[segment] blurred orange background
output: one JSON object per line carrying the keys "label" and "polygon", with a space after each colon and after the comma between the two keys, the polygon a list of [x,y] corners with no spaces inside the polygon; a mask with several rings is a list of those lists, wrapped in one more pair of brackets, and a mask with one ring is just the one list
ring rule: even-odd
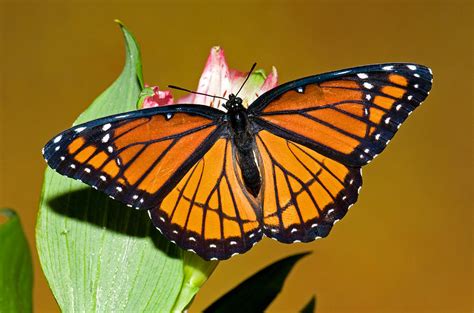
{"label": "blurred orange background", "polygon": [[[34,249],[34,228],[45,165],[40,152],[42,145],[56,133],[70,126],[72,122],[120,73],[123,63],[123,42],[119,29],[112,19],[120,18],[134,34],[141,46],[145,80],[149,84],[164,86],[171,84],[195,88],[211,46],[219,45],[225,49],[228,62],[232,68],[247,70],[254,61],[268,72],[274,64],[277,68],[282,82],[317,73],[370,63],[401,61],[421,63],[430,66],[435,74],[433,90],[423,106],[412,115],[383,154],[364,169],[364,185],[359,202],[335,228],[327,239],[307,244],[282,245],[266,238],[248,253],[221,263],[194,301],[191,312],[199,312],[220,295],[262,267],[280,258],[299,251],[312,250],[313,254],[300,262],[291,274],[281,294],[271,306],[268,312],[294,312],[300,309],[314,293],[318,296],[318,312],[473,312],[472,162],[473,44],[473,6],[471,1],[235,1],[224,3],[220,1],[70,1],[2,1],[0,5],[0,126],[0,206],[14,208],[19,212],[31,246]],[[36,312],[59,312],[40,267],[35,253],[35,285],[34,298]]]}

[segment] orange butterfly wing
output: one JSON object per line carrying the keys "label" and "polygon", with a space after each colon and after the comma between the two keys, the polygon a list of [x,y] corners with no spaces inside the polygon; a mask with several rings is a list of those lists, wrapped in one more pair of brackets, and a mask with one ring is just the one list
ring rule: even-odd
{"label": "orange butterfly wing", "polygon": [[156,227],[168,238],[183,248],[197,253],[205,259],[227,259],[235,254],[242,253],[248,250],[262,238],[261,224],[257,215],[257,202],[246,190],[243,184],[240,169],[235,161],[235,152],[229,138],[220,138],[186,174],[156,208],[148,211]]}
{"label": "orange butterfly wing", "polygon": [[300,143],[348,165],[361,166],[366,164],[383,151],[402,123],[415,108],[419,106],[429,93],[432,79],[431,70],[420,65],[394,63],[361,67],[309,77],[285,84],[264,94],[251,105],[249,110],[259,124],[277,134]]}
{"label": "orange butterfly wing", "polygon": [[153,207],[169,192],[171,188],[204,153],[208,150],[221,134],[222,130],[215,118],[222,113],[202,107],[197,112],[183,112],[176,106],[130,112],[97,120],[74,127],[62,133],[46,144],[43,153],[49,165],[59,173],[82,181],[118,200],[134,207],[148,209]]}
{"label": "orange butterfly wing", "polygon": [[262,200],[264,231],[267,236],[284,243],[299,242],[307,242],[318,238],[327,236],[334,223],[340,219],[346,214],[347,210],[357,199],[362,182],[360,168],[354,168],[346,166],[338,162],[302,145],[275,135],[263,129],[257,134],[257,144],[260,154],[263,171],[263,179]]}

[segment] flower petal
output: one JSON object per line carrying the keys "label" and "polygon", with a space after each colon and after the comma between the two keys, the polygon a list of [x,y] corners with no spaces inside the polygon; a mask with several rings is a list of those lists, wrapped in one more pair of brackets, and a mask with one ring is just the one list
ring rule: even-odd
{"label": "flower petal", "polygon": [[[217,46],[214,46],[211,50],[199,83],[197,91],[201,93],[205,93],[211,95],[223,96],[224,97],[229,95],[230,91],[230,77],[228,65],[225,58],[224,50]],[[190,94],[177,100],[177,103],[183,103],[202,104],[217,108],[222,109],[223,100],[213,98],[201,95]]]}
{"label": "flower petal", "polygon": [[143,89],[142,94],[141,92],[143,101],[140,107],[144,109],[146,108],[150,108],[159,106],[163,106],[173,104],[174,102],[173,96],[169,90],[159,90],[158,85],[153,87],[147,87]]}
{"label": "flower petal", "polygon": [[278,74],[276,69],[273,65],[272,67],[272,71],[266,78],[263,84],[260,89],[260,93],[259,95],[264,93],[271,89],[275,88],[278,84]]}

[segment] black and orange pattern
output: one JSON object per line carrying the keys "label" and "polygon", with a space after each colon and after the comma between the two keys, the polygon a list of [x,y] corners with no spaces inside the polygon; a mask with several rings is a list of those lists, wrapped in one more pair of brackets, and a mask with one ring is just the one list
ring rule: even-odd
{"label": "black and orange pattern", "polygon": [[352,166],[361,166],[366,164],[383,151],[400,126],[411,113],[427,96],[431,88],[432,75],[427,67],[410,64],[383,64],[356,68],[309,77],[282,85],[257,99],[249,109],[250,113],[259,117],[258,121],[265,127],[274,129],[279,134],[322,152],[331,157]]}
{"label": "black and orange pattern", "polygon": [[121,201],[132,207],[148,209],[153,208],[162,196],[168,193],[171,185],[181,178],[179,174],[194,165],[195,160],[204,154],[213,144],[219,132],[217,122],[212,119],[212,115],[190,112],[184,113],[171,107],[145,110],[117,115],[86,123],[72,128],[51,140],[44,148],[44,156],[50,166],[61,174],[74,178],[90,185],[95,189],[101,190],[114,199]]}
{"label": "black and orange pattern", "polygon": [[262,238],[261,221],[259,214],[259,206],[256,200],[248,193],[243,184],[239,169],[234,161],[235,154],[230,140],[222,138],[218,140],[210,150],[196,163],[155,209],[149,211],[155,224],[168,238],[184,248],[196,252],[207,259],[217,259],[247,251],[258,241]]}
{"label": "black and orange pattern", "polygon": [[362,182],[359,168],[348,167],[332,159],[326,157],[309,148],[278,136],[264,130],[257,135],[257,143],[262,159],[264,183],[262,198],[262,206],[265,235],[284,243],[301,242],[306,242],[327,236],[334,223],[343,217],[351,205],[356,202]]}
{"label": "black and orange pattern", "polygon": [[362,183],[361,168],[382,151],[411,112],[421,104],[431,88],[432,77],[429,69],[421,65],[395,63],[360,67],[308,77],[284,84],[260,96],[248,109],[237,107],[239,116],[208,107],[197,105],[176,105],[130,112],[100,119],[76,126],[62,133],[46,144],[43,153],[49,165],[61,174],[77,179],[132,207],[147,210],[154,224],[167,238],[183,248],[192,251],[209,260],[225,259],[248,250],[265,235],[284,243],[307,242],[327,236],[335,223],[342,218],[357,199]]}

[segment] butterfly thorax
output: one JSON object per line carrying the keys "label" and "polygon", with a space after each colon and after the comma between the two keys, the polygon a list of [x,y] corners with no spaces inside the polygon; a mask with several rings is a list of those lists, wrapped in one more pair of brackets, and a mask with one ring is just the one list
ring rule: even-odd
{"label": "butterfly thorax", "polygon": [[227,117],[230,124],[230,130],[233,143],[236,150],[236,155],[246,189],[256,198],[261,188],[261,178],[254,152],[256,145],[254,136],[251,131],[251,124],[249,121],[247,111],[242,104],[242,99],[231,94],[228,100],[224,106],[227,110]]}

